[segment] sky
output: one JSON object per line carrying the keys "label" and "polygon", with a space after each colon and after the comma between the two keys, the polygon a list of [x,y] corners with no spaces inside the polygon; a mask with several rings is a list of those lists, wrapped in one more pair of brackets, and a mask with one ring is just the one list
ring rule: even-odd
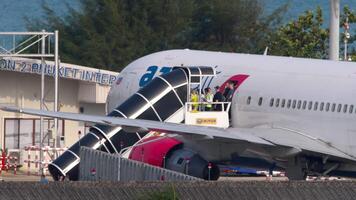
{"label": "sky", "polygon": [[[65,16],[68,10],[68,6],[78,9],[80,6],[79,0],[0,0],[1,9],[0,16],[0,31],[26,31],[26,22],[25,18],[34,19],[44,17],[44,13],[42,9],[42,5],[45,4],[49,5],[59,16]],[[275,9],[286,2],[290,2],[289,10],[287,12],[285,16],[285,21],[297,18],[300,14],[307,10],[315,10],[317,6],[320,6],[323,10],[325,14],[325,25],[329,24],[328,23],[329,5],[329,0],[261,0],[264,4],[266,13],[270,13]],[[348,4],[352,9],[352,6],[356,6],[356,0],[341,0],[341,7]]]}

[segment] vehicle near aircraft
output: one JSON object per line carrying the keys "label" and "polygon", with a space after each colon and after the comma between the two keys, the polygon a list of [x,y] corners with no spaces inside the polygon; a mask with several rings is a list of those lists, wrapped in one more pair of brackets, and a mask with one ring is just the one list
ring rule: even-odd
{"label": "vehicle near aircraft", "polygon": [[[219,175],[218,163],[234,162],[243,167],[272,170],[284,170],[289,180],[303,180],[308,175],[326,175],[356,177],[356,98],[356,63],[311,59],[230,53],[189,50],[170,50],[151,54],[138,59],[129,64],[120,74],[117,82],[113,84],[107,99],[107,116],[97,116],[9,107],[1,108],[8,111],[96,123],[85,136],[49,165],[49,170],[55,180],[60,176],[66,176],[73,180],[78,180],[79,147],[84,146],[122,155],[129,158],[206,179],[217,179]],[[235,92],[231,102],[221,103],[224,108],[220,111],[191,111],[190,90],[219,86],[221,91],[229,81],[235,82]]]}

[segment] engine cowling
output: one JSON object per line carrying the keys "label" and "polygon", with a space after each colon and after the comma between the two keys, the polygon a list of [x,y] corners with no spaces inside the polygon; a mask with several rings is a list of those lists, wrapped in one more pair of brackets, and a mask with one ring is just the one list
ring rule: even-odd
{"label": "engine cowling", "polygon": [[129,158],[130,159],[139,161],[152,165],[160,167],[164,167],[164,162],[166,159],[169,152],[174,149],[183,144],[182,143],[182,142],[176,139],[172,138],[165,138],[157,136],[153,136],[143,140],[138,144],[133,147],[130,153]]}
{"label": "engine cowling", "polygon": [[202,156],[195,152],[189,149],[181,148],[182,149],[177,149],[170,152],[166,161],[166,168],[172,170],[182,173],[188,174],[192,176],[208,180],[216,180],[218,179],[220,175],[220,171],[218,166],[213,163],[210,163],[203,158]]}
{"label": "engine cowling", "polygon": [[192,176],[208,180],[217,180],[220,175],[220,171],[218,166],[205,160],[202,156],[195,152],[189,149],[184,148],[182,142],[173,138],[151,137],[144,140],[139,144],[132,148],[129,158],[135,160],[150,164],[156,166],[163,167],[175,171],[182,173],[188,174]]}

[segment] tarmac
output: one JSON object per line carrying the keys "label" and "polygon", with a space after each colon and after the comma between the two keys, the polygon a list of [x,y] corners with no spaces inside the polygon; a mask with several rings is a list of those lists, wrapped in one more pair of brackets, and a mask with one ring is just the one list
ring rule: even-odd
{"label": "tarmac", "polygon": [[[9,182],[9,181],[22,182],[35,182],[40,181],[40,176],[36,175],[27,175],[27,172],[23,172],[19,171],[16,175],[11,171],[7,172],[2,172],[0,176],[0,181],[4,181]],[[238,181],[265,181],[268,179],[267,178],[263,176],[259,176],[255,177],[249,176],[224,176],[220,177],[218,181],[229,181],[233,182]],[[288,177],[273,177],[271,181],[288,181]],[[53,181],[52,177],[49,175],[47,175],[46,178],[49,181]]]}
{"label": "tarmac", "polygon": [[[15,181],[16,182],[35,182],[40,180],[40,176],[36,175],[28,175],[27,172],[18,171],[15,176],[12,170],[7,172],[2,172],[0,176],[0,181],[7,182],[11,181],[11,182]],[[53,181],[52,177],[48,175],[48,176],[45,177],[50,181]]]}

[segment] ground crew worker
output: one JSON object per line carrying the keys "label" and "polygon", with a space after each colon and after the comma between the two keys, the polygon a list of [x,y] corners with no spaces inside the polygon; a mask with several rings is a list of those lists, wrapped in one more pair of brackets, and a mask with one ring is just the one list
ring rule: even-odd
{"label": "ground crew worker", "polygon": [[198,105],[199,98],[198,94],[196,90],[193,90],[191,96],[192,107],[192,111],[197,111],[198,109],[199,103]]}
{"label": "ground crew worker", "polygon": [[210,88],[208,87],[209,88],[205,88],[205,94],[204,98],[206,103],[207,101],[207,104],[205,106],[205,110],[207,111],[211,111],[212,109],[213,95]]}

